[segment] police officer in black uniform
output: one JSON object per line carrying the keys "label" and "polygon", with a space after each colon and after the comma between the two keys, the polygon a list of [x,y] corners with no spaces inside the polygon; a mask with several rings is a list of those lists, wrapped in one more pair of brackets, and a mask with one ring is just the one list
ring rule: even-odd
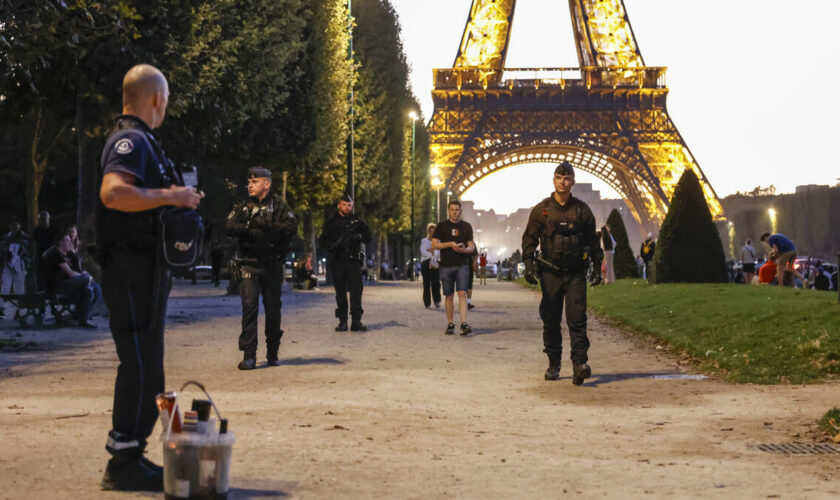
{"label": "police officer in black uniform", "polygon": [[258,166],[248,169],[248,199],[236,204],[226,220],[226,235],[237,238],[237,252],[234,258],[234,264],[241,279],[239,290],[242,303],[242,330],[239,340],[239,349],[244,352],[244,358],[238,365],[239,370],[250,370],[256,368],[256,354],[258,343],[258,331],[259,299],[262,294],[265,311],[266,358],[268,366],[279,366],[278,351],[283,332],[281,328],[281,292],[284,276],[284,264],[286,251],[297,230],[297,221],[291,207],[277,194],[271,194],[271,171]]}
{"label": "police officer in black uniform", "polygon": [[[573,369],[572,383],[580,386],[585,379],[591,376],[591,370],[588,364],[588,349],[586,305],[586,275],[590,258],[596,269],[600,269],[603,254],[595,229],[595,219],[589,207],[583,202],[571,196],[571,189],[575,182],[573,166],[564,161],[554,172],[554,181],[555,192],[532,209],[527,226],[522,238],[523,259],[526,267],[525,278],[530,284],[536,284],[539,278],[542,291],[542,299],[539,310],[544,326],[543,334],[544,350],[549,359],[549,366],[545,373],[545,380],[558,380],[561,365],[562,349],[561,324],[563,307],[565,301],[566,321],[569,331]],[[600,275],[595,275],[593,287],[601,281]],[[541,250],[537,254],[538,243]]]}
{"label": "police officer in black uniform", "polygon": [[164,332],[167,300],[170,286],[170,273],[163,261],[157,219],[159,208],[168,206],[196,208],[204,195],[192,187],[184,186],[183,175],[166,156],[157,137],[152,130],[160,126],[165,116],[169,93],[165,77],[154,66],[138,65],[129,70],[123,81],[123,111],[105,145],[101,157],[102,175],[97,213],[97,252],[103,273],[102,286],[105,301],[110,311],[110,327],[120,362],[116,378],[112,420],[106,448],[112,454],[102,481],[102,489],[162,491],[162,468],[145,459],[143,452],[158,415],[155,396],[164,391]]}
{"label": "police officer in black uniform", "polygon": [[367,327],[360,321],[363,313],[361,298],[363,288],[361,266],[365,259],[362,244],[368,245],[372,236],[366,223],[353,213],[353,199],[345,193],[338,201],[336,213],[326,222],[318,243],[328,250],[328,260],[336,294],[337,307],[335,314],[339,321],[336,331],[347,331],[348,306],[347,293],[350,293],[350,313],[352,320],[350,331],[366,331]]}

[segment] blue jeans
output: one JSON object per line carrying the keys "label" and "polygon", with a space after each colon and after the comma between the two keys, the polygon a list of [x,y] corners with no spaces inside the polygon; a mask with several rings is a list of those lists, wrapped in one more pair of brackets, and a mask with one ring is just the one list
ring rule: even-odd
{"label": "blue jeans", "polygon": [[440,266],[440,279],[442,286],[444,296],[450,296],[456,291],[464,291],[468,290],[469,280],[469,265],[465,264],[460,266]]}

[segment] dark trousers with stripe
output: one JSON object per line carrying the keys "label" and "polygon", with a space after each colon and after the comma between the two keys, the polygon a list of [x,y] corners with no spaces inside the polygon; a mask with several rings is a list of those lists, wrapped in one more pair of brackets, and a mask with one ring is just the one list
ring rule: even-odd
{"label": "dark trousers with stripe", "polygon": [[103,294],[110,313],[110,328],[119,360],[115,385],[111,432],[108,449],[113,454],[125,452],[132,453],[143,450],[155,424],[158,414],[155,398],[158,393],[164,392],[164,332],[167,300],[170,288],[169,270],[158,266],[154,254],[138,254],[120,253],[110,257],[103,267]]}

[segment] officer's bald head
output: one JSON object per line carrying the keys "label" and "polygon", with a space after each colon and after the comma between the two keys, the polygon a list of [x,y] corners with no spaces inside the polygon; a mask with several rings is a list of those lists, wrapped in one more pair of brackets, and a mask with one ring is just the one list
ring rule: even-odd
{"label": "officer's bald head", "polygon": [[168,84],[163,74],[156,67],[146,64],[133,66],[126,74],[123,81],[123,106],[125,114],[132,114],[141,118],[152,128],[156,128],[163,120],[169,95]]}

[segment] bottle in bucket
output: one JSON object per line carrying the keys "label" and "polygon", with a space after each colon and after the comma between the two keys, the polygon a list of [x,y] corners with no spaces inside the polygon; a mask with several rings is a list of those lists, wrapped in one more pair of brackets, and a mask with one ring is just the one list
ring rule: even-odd
{"label": "bottle in bucket", "polygon": [[177,393],[173,391],[171,392],[161,393],[156,396],[156,403],[160,413],[161,419],[164,429],[170,428],[169,427],[170,418],[172,421],[171,428],[171,432],[175,433],[179,433],[182,431],[179,410],[177,404]]}

